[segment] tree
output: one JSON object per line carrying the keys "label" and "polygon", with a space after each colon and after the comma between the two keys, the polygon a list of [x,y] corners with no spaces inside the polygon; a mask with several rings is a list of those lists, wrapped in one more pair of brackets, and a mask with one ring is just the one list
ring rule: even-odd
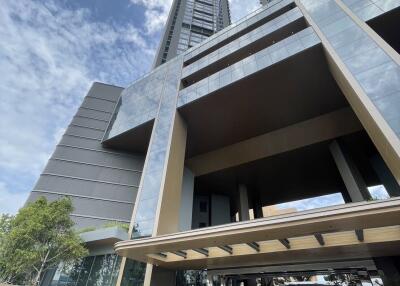
{"label": "tree", "polygon": [[11,227],[12,222],[14,218],[15,217],[7,214],[2,214],[0,217],[0,280],[7,280],[5,279],[4,279],[6,270],[5,268],[7,259],[5,254],[4,253],[5,246],[7,241],[8,235],[10,233]]}
{"label": "tree", "polygon": [[38,285],[42,277],[46,270],[56,267],[61,262],[70,263],[87,255],[88,253],[80,238],[73,228],[74,224],[69,215],[73,210],[72,201],[68,198],[64,198],[57,201],[49,202],[43,196],[31,204],[30,203],[19,211],[15,218],[11,222],[10,229],[4,241],[1,253],[5,261],[3,279],[7,282],[11,282],[19,277],[23,276],[26,281],[30,281],[32,285]]}

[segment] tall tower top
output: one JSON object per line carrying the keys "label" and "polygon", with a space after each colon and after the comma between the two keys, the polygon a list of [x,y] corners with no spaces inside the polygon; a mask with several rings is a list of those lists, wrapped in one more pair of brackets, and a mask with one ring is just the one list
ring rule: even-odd
{"label": "tall tower top", "polygon": [[230,13],[228,0],[174,0],[170,12],[165,28],[163,36],[154,63],[155,67],[160,65],[179,54],[194,46],[215,33],[230,25],[231,21],[230,17]]}

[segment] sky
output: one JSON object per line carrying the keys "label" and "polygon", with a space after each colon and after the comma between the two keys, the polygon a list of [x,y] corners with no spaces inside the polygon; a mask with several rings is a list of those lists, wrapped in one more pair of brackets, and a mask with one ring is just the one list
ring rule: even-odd
{"label": "sky", "polygon": [[[0,113],[2,117],[0,122],[0,213],[14,214],[22,207],[57,143],[93,82],[97,81],[124,87],[149,71],[172,0],[3,0],[0,9]],[[229,0],[231,5],[232,20],[236,21],[258,7],[258,0]]]}

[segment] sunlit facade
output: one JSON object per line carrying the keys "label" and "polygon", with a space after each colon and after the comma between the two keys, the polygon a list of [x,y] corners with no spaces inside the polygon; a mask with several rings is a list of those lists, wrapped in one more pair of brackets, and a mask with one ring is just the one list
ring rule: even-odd
{"label": "sunlit facade", "polygon": [[[121,232],[116,228],[95,230],[82,235],[92,254],[71,268],[60,267],[43,280],[54,285],[157,285],[174,286],[197,285],[400,285],[400,45],[397,28],[400,24],[400,1],[306,0],[275,0],[190,48],[186,47],[124,90],[95,83],[77,114],[78,118],[90,120],[71,124],[32,194],[31,199],[44,194],[52,198],[68,195],[72,196],[76,207],[73,217],[80,228],[111,221],[130,224],[129,233]],[[94,126],[95,121],[102,113],[104,125]],[[77,127],[94,130],[89,134]],[[93,269],[106,269],[92,274]]]}

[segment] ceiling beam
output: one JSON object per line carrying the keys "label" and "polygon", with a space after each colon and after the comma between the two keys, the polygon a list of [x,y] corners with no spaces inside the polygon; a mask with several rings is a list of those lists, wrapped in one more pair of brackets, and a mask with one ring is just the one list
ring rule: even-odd
{"label": "ceiling beam", "polygon": [[165,259],[166,257],[167,259],[167,255],[163,253],[157,253],[156,255],[161,257]]}
{"label": "ceiling beam", "polygon": [[258,243],[254,242],[251,242],[246,244],[257,252],[260,252],[260,247]]}
{"label": "ceiling beam", "polygon": [[280,243],[284,245],[287,249],[290,249],[291,248],[289,240],[286,238],[282,239],[279,239]]}
{"label": "ceiling beam", "polygon": [[315,237],[318,242],[322,247],[323,245],[324,247],[325,243],[324,239],[321,233],[318,233],[314,234]]}
{"label": "ceiling beam", "polygon": [[209,252],[208,249],[203,248],[199,248],[197,249],[193,249],[193,251],[197,252],[201,254],[202,254],[207,257],[209,256]]}
{"label": "ceiling beam", "polygon": [[186,259],[187,257],[187,253],[185,251],[179,250],[177,251],[173,251],[172,253],[176,255]]}
{"label": "ceiling beam", "polygon": [[227,246],[219,246],[219,248],[230,254],[233,254],[233,250],[231,246],[225,245]]}
{"label": "ceiling beam", "polygon": [[[239,165],[286,152],[341,136],[361,130],[362,127],[351,108],[346,107],[342,109],[326,114],[277,130],[258,136],[206,153],[187,159],[186,163],[191,170],[198,176],[214,172]],[[306,129],[307,136],[303,135]]]}
{"label": "ceiling beam", "polygon": [[358,241],[363,242],[364,242],[364,230],[362,229],[357,229],[359,230],[355,230],[355,231]]}

